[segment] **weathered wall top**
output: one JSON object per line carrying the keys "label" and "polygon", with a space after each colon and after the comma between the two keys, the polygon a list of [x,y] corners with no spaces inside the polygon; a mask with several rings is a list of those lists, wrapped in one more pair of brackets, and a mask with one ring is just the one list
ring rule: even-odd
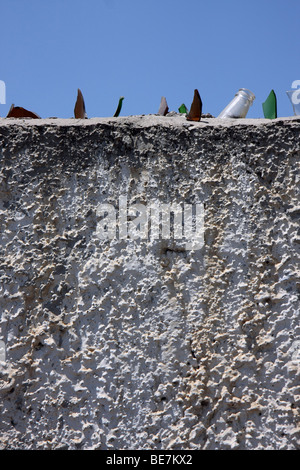
{"label": "weathered wall top", "polygon": [[[47,119],[27,120],[0,119],[0,287],[0,339],[5,346],[6,358],[0,368],[1,448],[51,449],[299,449],[300,301],[299,265],[300,235],[299,230],[300,204],[299,191],[300,117],[269,120],[222,120],[205,118],[199,123],[187,122],[182,115],[140,116],[78,120]],[[120,196],[126,197],[128,205],[199,204],[204,208],[204,247],[188,250],[182,239],[164,238],[99,238],[100,204],[109,204],[118,210]]]}

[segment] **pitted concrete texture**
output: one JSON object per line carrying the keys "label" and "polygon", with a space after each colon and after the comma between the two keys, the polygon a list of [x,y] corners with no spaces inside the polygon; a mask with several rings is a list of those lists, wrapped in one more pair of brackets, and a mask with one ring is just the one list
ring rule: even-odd
{"label": "pitted concrete texture", "polygon": [[[164,117],[153,115],[81,120],[26,120],[0,119],[1,202],[0,339],[6,347],[0,370],[0,442],[3,449],[299,449],[300,361],[299,198],[300,118],[268,120],[232,120],[204,119],[199,123],[187,122],[183,116],[172,115]],[[111,204],[117,209],[120,196],[126,196],[129,204],[205,204],[205,245],[199,250],[187,250],[181,239],[98,238],[99,204]]]}

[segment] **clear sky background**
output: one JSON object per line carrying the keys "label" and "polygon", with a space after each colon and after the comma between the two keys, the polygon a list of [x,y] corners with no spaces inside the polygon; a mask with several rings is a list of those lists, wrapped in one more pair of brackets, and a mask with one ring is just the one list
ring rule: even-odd
{"label": "clear sky background", "polygon": [[300,0],[253,0],[249,2],[235,0],[0,0],[0,35],[1,45],[0,78],[6,85],[6,104],[0,104],[0,116],[6,115],[12,103],[34,111],[44,118],[54,116],[65,118],[72,117],[78,88],[83,92],[88,117],[105,117],[114,115],[120,95],[125,97],[121,115],[131,115],[157,113],[162,95],[166,97],[170,110],[176,110],[183,103],[190,107],[195,87],[199,90],[203,103],[203,112],[217,116],[240,88],[248,88],[257,96],[247,116],[256,118],[263,117],[262,103],[273,88],[277,96],[278,116],[292,116],[293,110],[286,93],[294,80],[300,80]]}

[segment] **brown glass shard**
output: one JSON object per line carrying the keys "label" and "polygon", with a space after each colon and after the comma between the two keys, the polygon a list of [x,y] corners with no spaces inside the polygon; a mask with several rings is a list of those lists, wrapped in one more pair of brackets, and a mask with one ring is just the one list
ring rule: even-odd
{"label": "brown glass shard", "polygon": [[201,120],[202,112],[202,101],[199,93],[197,89],[195,89],[194,92],[194,96],[192,104],[190,110],[191,111],[187,114],[186,119],[190,121],[199,121]]}
{"label": "brown glass shard", "polygon": [[160,106],[158,112],[159,115],[165,116],[168,112],[169,110],[166,99],[167,98],[163,97],[161,99]]}
{"label": "brown glass shard", "polygon": [[26,117],[36,119],[40,119],[40,116],[35,113],[28,110],[22,107],[15,107],[13,103],[6,117],[9,118],[22,118]]}
{"label": "brown glass shard", "polygon": [[87,117],[86,111],[85,108],[85,104],[84,99],[82,93],[80,89],[78,89],[77,99],[75,104],[74,111],[74,115],[76,119],[83,119]]}

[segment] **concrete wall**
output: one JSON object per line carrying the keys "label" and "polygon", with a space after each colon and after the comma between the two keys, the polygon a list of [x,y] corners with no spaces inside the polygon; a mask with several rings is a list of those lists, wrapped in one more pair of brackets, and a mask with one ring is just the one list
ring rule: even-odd
{"label": "concrete wall", "polygon": [[[79,120],[0,120],[1,200],[0,339],[7,355],[0,368],[0,444],[5,449],[299,449],[300,361],[299,298],[300,202],[299,195],[300,119],[219,121],[205,118],[199,123],[189,123],[181,115]],[[119,196],[126,196],[129,204],[203,204],[205,213],[205,244],[201,249],[189,250],[181,239],[100,239],[98,229],[101,220],[98,209],[100,204],[110,204],[118,209]]]}

